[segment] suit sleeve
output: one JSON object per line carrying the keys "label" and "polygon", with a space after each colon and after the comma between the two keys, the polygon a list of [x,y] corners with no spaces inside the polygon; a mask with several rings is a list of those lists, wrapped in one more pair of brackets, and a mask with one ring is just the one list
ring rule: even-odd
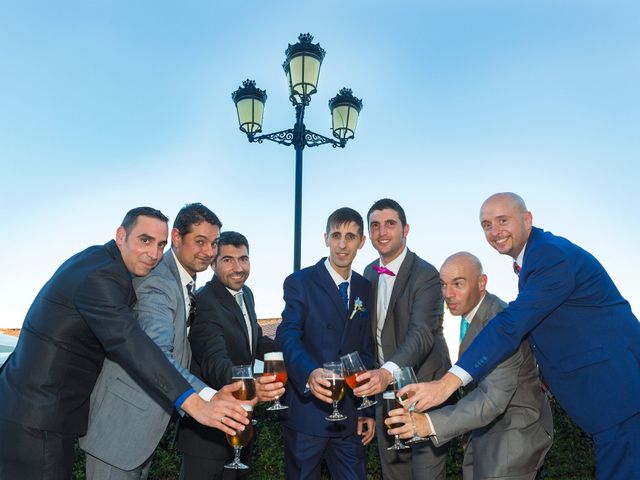
{"label": "suit sleeve", "polygon": [[120,271],[110,268],[98,270],[89,275],[76,292],[73,301],[78,311],[101,344],[109,358],[118,363],[132,376],[157,393],[174,403],[179,397],[192,387],[173,366],[154,342],[145,334],[134,317],[133,311],[128,304],[129,294],[132,288],[129,278],[124,277]]}
{"label": "suit sleeve", "polygon": [[143,279],[137,286],[136,290],[137,302],[134,311],[139,323],[145,332],[160,348],[171,363],[191,385],[197,393],[207,386],[199,379],[193,375],[173,357],[175,330],[175,318],[178,313],[178,303],[183,301],[181,296],[177,296],[175,282],[171,283],[160,277],[154,275]]}
{"label": "suit sleeve", "polygon": [[517,388],[519,371],[523,363],[524,358],[521,347],[510,357],[499,365],[486,377],[479,383],[475,389],[466,395],[454,405],[448,406],[428,412],[437,435],[433,442],[438,446],[447,443],[452,439],[470,431],[486,426],[493,421],[506,410]]}
{"label": "suit sleeve", "polygon": [[441,327],[443,308],[443,303],[438,273],[434,268],[422,271],[417,283],[418,287],[411,293],[411,304],[409,308],[409,320],[407,332],[402,342],[388,360],[400,366],[416,366],[422,364],[433,349],[435,334]]}
{"label": "suit sleeve", "polygon": [[456,364],[472,376],[475,382],[479,381],[501,361],[516,350],[522,341],[529,333],[570,296],[575,287],[575,277],[568,259],[555,246],[538,250],[537,255],[527,258],[527,267],[529,271],[518,296],[507,308],[494,317],[475,339]]}
{"label": "suit sleeve", "polygon": [[305,326],[305,320],[308,315],[308,307],[304,287],[299,276],[293,274],[284,281],[284,296],[285,306],[282,316],[282,321],[277,330],[276,339],[276,347],[282,350],[289,379],[299,393],[304,394],[308,379],[312,371],[320,367],[307,351],[302,342],[302,338]]}
{"label": "suit sleeve", "polygon": [[221,313],[217,300],[211,298],[211,292],[204,290],[197,295],[197,306],[195,319],[188,334],[193,356],[200,366],[203,380],[214,388],[219,389],[232,382],[231,367],[234,365],[227,350],[227,342],[236,340],[232,338],[226,338],[225,331],[225,322],[229,322]]}

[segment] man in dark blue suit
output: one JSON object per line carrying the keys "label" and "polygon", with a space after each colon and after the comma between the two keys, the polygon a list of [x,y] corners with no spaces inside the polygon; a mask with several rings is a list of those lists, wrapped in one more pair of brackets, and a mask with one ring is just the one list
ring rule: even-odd
{"label": "man in dark blue suit", "polygon": [[567,240],[532,226],[532,216],[519,196],[512,193],[499,193],[488,198],[482,205],[479,218],[487,240],[498,252],[514,258],[514,269],[518,275],[519,296],[491,320],[448,373],[439,381],[413,386],[420,411],[437,405],[460,385],[479,381],[501,361],[517,349],[521,341],[528,338],[545,382],[560,404],[577,425],[592,435],[596,446],[596,474],[599,479],[636,479],[640,478],[640,416],[640,324],[603,267],[591,254]]}
{"label": "man in dark blue suit", "polygon": [[289,276],[284,283],[285,308],[276,335],[277,347],[282,350],[291,387],[285,392],[284,403],[290,407],[283,414],[286,473],[288,479],[320,479],[321,463],[325,459],[333,479],[366,479],[365,446],[374,436],[374,419],[358,417],[357,406],[362,402],[347,388],[339,410],[348,417],[345,421],[333,422],[324,419],[332,412],[330,385],[323,377],[323,363],[339,361],[340,356],[357,350],[368,369],[373,363],[369,314],[370,308],[370,282],[351,270],[352,261],[365,242],[362,217],[354,210],[345,207],[337,210],[328,218],[324,239],[330,253],[328,258],[321,259],[316,265],[305,268]]}

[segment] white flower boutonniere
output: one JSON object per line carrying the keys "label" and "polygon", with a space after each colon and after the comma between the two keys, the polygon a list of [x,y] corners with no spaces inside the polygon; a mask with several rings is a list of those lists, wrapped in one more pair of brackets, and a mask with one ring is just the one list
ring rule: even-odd
{"label": "white flower boutonniere", "polygon": [[363,304],[362,300],[358,297],[356,297],[354,301],[354,307],[349,319],[353,319],[356,314],[356,313],[360,312],[365,313],[366,309]]}

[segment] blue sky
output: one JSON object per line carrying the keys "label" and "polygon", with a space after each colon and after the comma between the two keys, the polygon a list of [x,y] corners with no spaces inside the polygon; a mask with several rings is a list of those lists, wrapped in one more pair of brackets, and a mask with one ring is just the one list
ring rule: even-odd
{"label": "blue sky", "polygon": [[[364,213],[380,197],[393,197],[405,207],[411,228],[408,245],[437,268],[450,253],[467,249],[480,257],[490,278],[488,288],[506,300],[514,299],[517,287],[509,262],[487,246],[478,222],[478,206],[491,193],[508,190],[522,194],[533,213],[535,224],[567,237],[598,256],[637,313],[640,297],[634,272],[640,271],[639,172],[640,134],[640,3],[633,1],[409,1],[295,2],[43,1],[4,1],[0,3],[0,163],[0,203],[3,215],[0,263],[7,273],[0,294],[0,327],[19,327],[34,296],[62,261],[88,245],[108,242],[127,209],[144,204],[160,208],[172,219],[183,204],[200,200],[219,215],[225,227],[245,233],[251,244],[252,273],[248,283],[254,290],[260,317],[278,316],[282,310],[281,284],[292,269],[294,150],[274,144],[249,144],[239,130],[230,94],[248,77],[268,92],[264,123],[266,133],[292,127],[294,118],[281,65],[287,44],[296,42],[299,32],[310,32],[326,51],[318,89],[305,116],[307,128],[330,136],[329,100],[345,85],[364,102],[356,137],[344,150],[326,146],[305,150],[304,163],[302,264],[309,265],[326,253],[322,236],[327,215],[345,204]],[[368,242],[354,264],[359,272],[376,255]]]}

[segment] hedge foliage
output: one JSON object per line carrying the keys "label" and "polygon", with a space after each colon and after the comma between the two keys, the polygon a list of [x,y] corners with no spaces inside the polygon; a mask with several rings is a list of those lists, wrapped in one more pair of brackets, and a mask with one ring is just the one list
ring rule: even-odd
{"label": "hedge foliage", "polygon": [[[594,448],[590,437],[579,429],[556,403],[552,401],[555,435],[553,446],[546,456],[544,465],[539,474],[538,479],[587,480],[595,478],[594,457]],[[256,480],[284,479],[284,453],[282,445],[282,428],[276,417],[276,413],[266,411],[265,406],[261,405],[256,409],[256,416],[259,420],[253,453],[250,479]],[[149,480],[176,480],[178,476],[180,457],[174,446],[175,428],[170,427],[163,438],[154,458]],[[456,441],[452,441],[447,466],[447,479],[460,480],[463,454],[460,444]],[[367,447],[367,471],[369,480],[377,480],[382,478],[380,465],[375,441]],[[84,454],[76,448],[78,456],[74,471],[74,480],[85,480],[84,469]],[[329,478],[325,468],[325,477]]]}

